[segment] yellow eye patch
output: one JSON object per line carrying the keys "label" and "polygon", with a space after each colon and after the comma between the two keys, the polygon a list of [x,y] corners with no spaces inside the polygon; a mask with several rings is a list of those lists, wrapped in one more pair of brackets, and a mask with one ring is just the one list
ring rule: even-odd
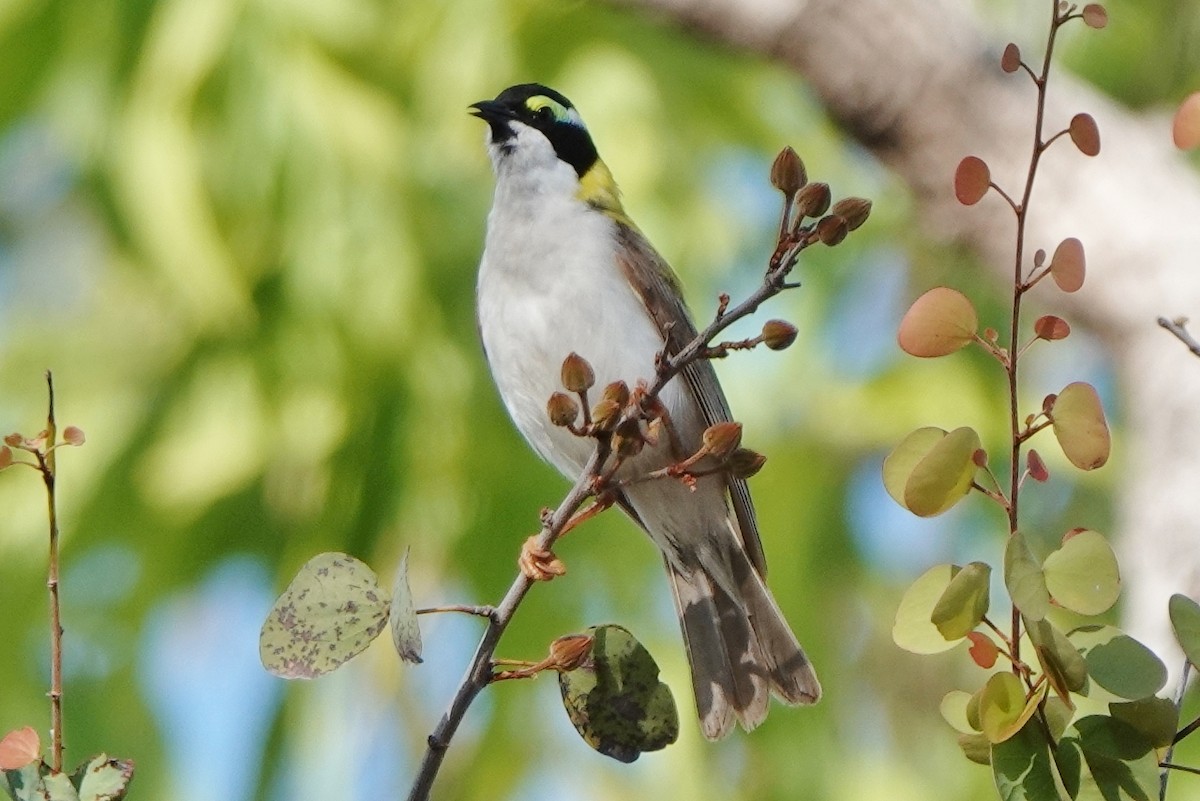
{"label": "yellow eye patch", "polygon": [[547,109],[555,121],[578,125],[581,129],[584,125],[580,116],[574,108],[564,106],[552,98],[542,95],[536,95],[529,98],[524,102],[528,110],[535,114],[544,113]]}

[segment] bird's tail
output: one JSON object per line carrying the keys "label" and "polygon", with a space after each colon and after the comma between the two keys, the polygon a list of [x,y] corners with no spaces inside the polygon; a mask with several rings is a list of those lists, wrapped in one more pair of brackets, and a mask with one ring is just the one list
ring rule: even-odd
{"label": "bird's tail", "polygon": [[709,739],[718,739],[729,733],[735,720],[746,730],[752,730],[766,718],[772,692],[789,705],[815,704],[822,691],[814,670],[764,582],[740,548],[732,548],[729,556],[737,597],[733,597],[699,565],[692,568],[666,561],[689,661],[697,708],[703,733]]}

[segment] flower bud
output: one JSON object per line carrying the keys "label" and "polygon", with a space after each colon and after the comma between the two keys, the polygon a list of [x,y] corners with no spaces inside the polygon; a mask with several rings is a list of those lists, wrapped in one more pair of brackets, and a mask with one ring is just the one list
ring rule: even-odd
{"label": "flower bud", "polygon": [[570,392],[581,393],[591,388],[595,382],[594,372],[589,362],[575,352],[571,352],[562,363],[561,378],[563,386]]}
{"label": "flower bud", "polygon": [[806,169],[798,154],[788,145],[778,155],[771,166],[770,177],[771,184],[789,198],[793,197],[807,182]]}
{"label": "flower bud", "polygon": [[553,641],[550,646],[550,655],[552,666],[555,670],[564,671],[571,671],[583,665],[590,656],[593,643],[593,637],[585,634],[573,634],[560,637]]}
{"label": "flower bud", "polygon": [[740,445],[742,434],[742,424],[735,422],[721,422],[708,427],[703,434],[703,447],[706,452],[718,460],[723,460],[730,456]]}
{"label": "flower bud", "polygon": [[842,242],[846,237],[849,231],[846,220],[839,216],[831,214],[822,218],[817,224],[816,233],[819,240],[827,246],[832,247]]}
{"label": "flower bud", "polygon": [[845,220],[849,231],[853,231],[860,227],[868,218],[872,208],[872,203],[869,199],[854,197],[848,197],[840,200],[833,205],[831,213],[841,217]]}
{"label": "flower bud", "polygon": [[620,418],[623,406],[611,399],[605,398],[596,403],[591,410],[591,418],[594,425],[601,430],[611,430],[616,424]]}
{"label": "flower bud", "polygon": [[11,447],[22,447],[25,443],[24,437],[18,433],[12,433],[4,437],[4,442]]}
{"label": "flower bud", "polygon": [[606,386],[602,398],[606,400],[612,400],[621,408],[628,404],[630,397],[630,392],[627,384],[623,381],[618,380],[613,382]]}
{"label": "flower bud", "polygon": [[69,445],[78,447],[85,443],[85,434],[79,427],[71,425],[65,428],[63,432],[63,439]]}
{"label": "flower bud", "polygon": [[820,182],[805,185],[798,193],[796,199],[796,208],[799,220],[805,217],[815,218],[824,214],[829,208],[831,193],[828,184]]}
{"label": "flower bud", "polygon": [[747,479],[759,472],[765,463],[766,457],[762,454],[747,448],[736,448],[726,461],[729,472],[736,478]]}
{"label": "flower bud", "polygon": [[762,329],[761,335],[763,343],[769,348],[777,351],[785,349],[795,342],[798,332],[796,327],[784,320],[773,319],[766,322]]}
{"label": "flower bud", "polygon": [[561,392],[554,392],[550,397],[547,404],[547,415],[554,426],[566,427],[574,424],[578,418],[580,409],[576,401],[570,396]]}

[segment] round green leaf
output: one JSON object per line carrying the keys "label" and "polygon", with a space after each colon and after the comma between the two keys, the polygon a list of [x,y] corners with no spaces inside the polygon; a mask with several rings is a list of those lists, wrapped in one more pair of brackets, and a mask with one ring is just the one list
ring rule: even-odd
{"label": "round green leaf", "polygon": [[1174,594],[1169,601],[1169,614],[1177,639],[1189,661],[1200,669],[1200,605],[1186,595]]}
{"label": "round green leaf", "polygon": [[1132,701],[1109,703],[1109,709],[1112,716],[1127,723],[1137,730],[1156,748],[1165,748],[1174,741],[1179,721],[1179,709],[1171,700],[1154,696]]}
{"label": "round green leaf", "polygon": [[905,352],[918,357],[929,358],[947,355],[959,350],[972,342],[978,327],[978,316],[970,300],[959,291],[946,287],[935,287],[922,295],[914,302],[901,320],[898,335],[898,343]]}
{"label": "round green leaf", "polygon": [[984,736],[992,743],[1003,742],[1019,732],[1036,712],[1047,692],[1047,685],[1042,683],[1027,699],[1020,679],[1012,672],[1000,672],[990,677],[981,694],[979,704],[979,720]]}
{"label": "round green leaf", "polygon": [[904,497],[906,486],[914,468],[929,452],[937,444],[946,436],[947,432],[942,429],[934,427],[923,427],[910,432],[892,451],[884,460],[882,474],[885,489],[898,504],[906,508]]}
{"label": "round green leaf", "polygon": [[366,564],[345,553],[321,553],[304,565],[271,609],[260,633],[260,657],[266,670],[284,678],[313,678],[330,672],[366,648],[386,625],[389,613],[389,595],[379,587],[376,575]]}
{"label": "round green leaf", "polygon": [[679,728],[677,711],[670,689],[659,680],[659,668],[647,650],[624,628],[614,625],[603,625],[587,629],[593,639],[591,657],[575,670],[559,673],[559,682],[563,703],[573,724],[585,742],[601,753],[623,762],[633,762],[641,753],[661,749],[677,740]]}
{"label": "round green leaf", "polygon": [[408,565],[409,549],[406,548],[397,571],[393,586],[389,615],[391,632],[394,646],[402,660],[413,663],[421,663],[422,639],[411,591],[408,581]]}
{"label": "round green leaf", "polygon": [[1049,415],[1055,435],[1064,453],[1072,464],[1083,470],[1091,470],[1103,466],[1109,459],[1111,440],[1104,413],[1096,390],[1086,382],[1075,382],[1067,386],[1058,394],[1051,407]]}
{"label": "round green leaf", "polygon": [[946,640],[931,620],[933,609],[960,568],[949,564],[941,564],[931,568],[919,577],[906,591],[899,604],[893,628],[893,640],[900,647],[916,654],[934,654],[954,648],[955,642]]}
{"label": "round green leaf", "polygon": [[1069,639],[1083,650],[1089,675],[1096,684],[1118,697],[1133,700],[1151,697],[1166,684],[1167,671],[1160,659],[1147,647],[1114,627],[1108,626],[1087,626],[1073,632]]}
{"label": "round green leaf", "polygon": [[1024,689],[1019,677],[1008,671],[994,673],[988,680],[979,699],[979,720],[982,731],[989,741],[993,743],[1003,742],[1022,727],[1018,724],[1023,715],[1026,705],[1026,699]]}
{"label": "round green leaf", "polygon": [[1117,600],[1120,590],[1120,580],[1116,557],[1105,538],[1096,531],[1084,530],[1067,536],[1061,547],[1046,558],[1042,568],[1049,593],[1059,605],[1080,614],[1097,615],[1107,611]]}
{"label": "round green leaf", "polygon": [[978,733],[976,729],[970,724],[967,713],[967,707],[971,702],[972,694],[961,690],[952,690],[944,696],[938,708],[942,716],[950,726],[960,733],[965,734]]}
{"label": "round green leaf", "polygon": [[970,427],[961,427],[950,432],[930,449],[926,455],[914,467],[905,486],[903,505],[918,516],[926,517],[938,515],[950,508],[969,492],[978,468],[974,461],[974,455],[981,445],[978,434]]}
{"label": "round green leaf", "polygon": [[1126,722],[1104,715],[1089,715],[1078,720],[1065,734],[1058,751],[1064,758],[1058,760],[1059,772],[1064,785],[1072,797],[1081,801],[1107,801],[1119,799],[1158,799],[1159,783],[1158,760],[1147,738]]}
{"label": "round green leaf", "polygon": [[954,576],[931,612],[931,620],[945,639],[955,641],[964,638],[981,623],[989,608],[989,590],[991,567],[983,562],[971,562]]}
{"label": "round green leaf", "polygon": [[1043,619],[1049,610],[1050,600],[1045,578],[1041,567],[1033,555],[1023,535],[1018,531],[1010,536],[1006,546],[1004,569],[1005,584],[1013,603],[1027,619],[1036,621]]}

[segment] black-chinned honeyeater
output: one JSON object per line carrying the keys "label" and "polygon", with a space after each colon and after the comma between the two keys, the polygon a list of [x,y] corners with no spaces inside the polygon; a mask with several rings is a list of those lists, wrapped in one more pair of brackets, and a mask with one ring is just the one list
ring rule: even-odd
{"label": "black-chinned honeyeater", "polygon": [[[491,372],[512,420],[533,449],[571,479],[579,478],[596,444],[552,423],[545,412],[550,394],[561,390],[561,365],[570,351],[582,355],[593,368],[598,387],[620,379],[634,387],[639,379],[654,380],[657,353],[675,352],[697,335],[673,271],[626,215],[614,181],[577,110],[562,94],[539,84],[521,84],[470,107],[488,126],[488,149],[497,180],[476,287],[478,323]],[[811,665],[765,584],[765,563],[754,510],[745,481],[720,471],[699,478],[692,488],[672,478],[623,484],[617,502],[650,537],[662,553],[683,631],[702,732],[712,740],[727,735],[736,721],[749,731],[766,718],[772,692],[788,704],[814,704],[822,691]],[[732,416],[710,361],[700,358],[665,386],[661,394],[677,441],[664,436],[622,465],[618,477],[638,475],[669,465],[698,450],[705,429]]]}

